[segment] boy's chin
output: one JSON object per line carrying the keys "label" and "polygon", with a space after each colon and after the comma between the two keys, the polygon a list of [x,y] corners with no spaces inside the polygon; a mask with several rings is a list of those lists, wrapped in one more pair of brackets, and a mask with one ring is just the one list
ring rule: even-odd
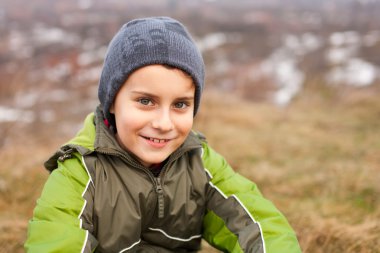
{"label": "boy's chin", "polygon": [[141,164],[148,168],[162,163],[166,160],[168,156],[162,156],[164,157],[160,157],[155,159],[151,159],[147,160],[139,159]]}

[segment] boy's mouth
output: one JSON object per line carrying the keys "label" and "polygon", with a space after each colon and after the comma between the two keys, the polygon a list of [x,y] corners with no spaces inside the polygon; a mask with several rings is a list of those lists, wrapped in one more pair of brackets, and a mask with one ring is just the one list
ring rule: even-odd
{"label": "boy's mouth", "polygon": [[149,137],[141,136],[144,138],[155,143],[165,143],[171,140],[169,139],[161,139]]}

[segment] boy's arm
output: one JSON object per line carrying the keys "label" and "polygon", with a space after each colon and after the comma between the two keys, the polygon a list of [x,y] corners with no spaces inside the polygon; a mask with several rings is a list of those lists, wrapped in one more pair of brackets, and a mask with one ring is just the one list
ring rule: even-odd
{"label": "boy's arm", "polygon": [[203,143],[203,153],[202,157],[205,168],[211,179],[207,192],[208,196],[207,213],[204,220],[204,228],[203,237],[213,246],[221,250],[229,252],[259,252],[274,253],[279,252],[296,253],[301,252],[296,236],[286,219],[272,203],[263,197],[255,184],[242,176],[234,172],[222,156],[218,154],[205,143]]}
{"label": "boy's arm", "polygon": [[33,217],[29,223],[27,240],[25,244],[26,251],[30,253],[51,252],[93,252],[97,244],[96,238],[92,236],[90,232],[82,228],[84,218],[87,225],[90,219],[83,214],[86,205],[92,205],[84,199],[84,196],[91,186],[91,181],[82,164],[79,156],[66,160],[62,163],[58,163],[58,168],[51,173],[45,185],[41,196],[38,200],[34,210]]}

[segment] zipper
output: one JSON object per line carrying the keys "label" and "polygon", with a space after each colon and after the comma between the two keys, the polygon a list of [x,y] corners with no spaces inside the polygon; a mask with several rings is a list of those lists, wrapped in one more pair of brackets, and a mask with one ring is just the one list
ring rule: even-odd
{"label": "zipper", "polygon": [[164,195],[161,183],[161,178],[156,176],[155,181],[156,182],[155,187],[157,195],[158,214],[158,218],[163,218],[164,216]]}
{"label": "zipper", "polygon": [[158,218],[160,219],[164,217],[165,206],[164,199],[164,192],[162,187],[163,183],[163,178],[169,164],[173,161],[177,159],[189,150],[193,149],[191,148],[184,150],[182,150],[171,156],[162,169],[162,170],[158,176],[159,177],[155,177],[151,171],[147,168],[136,162],[120,152],[115,150],[111,151],[100,148],[96,151],[107,155],[115,155],[120,157],[124,159],[131,165],[140,170],[141,170],[147,174],[151,180],[154,186],[157,196]]}
{"label": "zipper", "polygon": [[162,186],[162,184],[161,177],[162,171],[158,177],[155,177],[152,172],[149,171],[149,169],[136,162],[128,157],[122,153],[117,151],[111,151],[103,149],[98,149],[97,152],[102,153],[108,155],[113,155],[118,156],[122,158],[128,162],[131,165],[147,174],[153,184],[157,196],[158,218],[163,218],[164,216],[164,192]]}
{"label": "zipper", "polygon": [[[185,153],[187,151],[181,151],[183,152],[179,152],[173,156],[170,157],[163,167],[158,177],[153,177],[155,184],[155,188],[157,195],[158,216],[159,220],[160,219],[164,217],[165,206],[164,201],[164,192],[162,186],[163,182],[162,182],[166,171],[167,171],[169,164],[173,161],[177,159]],[[149,174],[153,174],[150,171]]]}

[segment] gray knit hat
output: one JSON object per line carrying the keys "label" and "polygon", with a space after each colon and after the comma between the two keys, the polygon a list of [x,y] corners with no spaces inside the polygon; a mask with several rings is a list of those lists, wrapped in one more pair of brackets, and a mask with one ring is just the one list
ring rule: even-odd
{"label": "gray knit hat", "polygon": [[154,64],[165,64],[183,70],[191,76],[195,85],[194,116],[198,109],[202,92],[204,85],[204,64],[202,56],[185,27],[179,21],[166,17],[153,17],[151,18],[137,19],[124,24],[111,41],[107,51],[99,84],[98,96],[102,106],[104,115],[111,125],[115,126],[114,117],[109,111],[112,104],[118,91],[125,82],[131,73],[141,67]]}

